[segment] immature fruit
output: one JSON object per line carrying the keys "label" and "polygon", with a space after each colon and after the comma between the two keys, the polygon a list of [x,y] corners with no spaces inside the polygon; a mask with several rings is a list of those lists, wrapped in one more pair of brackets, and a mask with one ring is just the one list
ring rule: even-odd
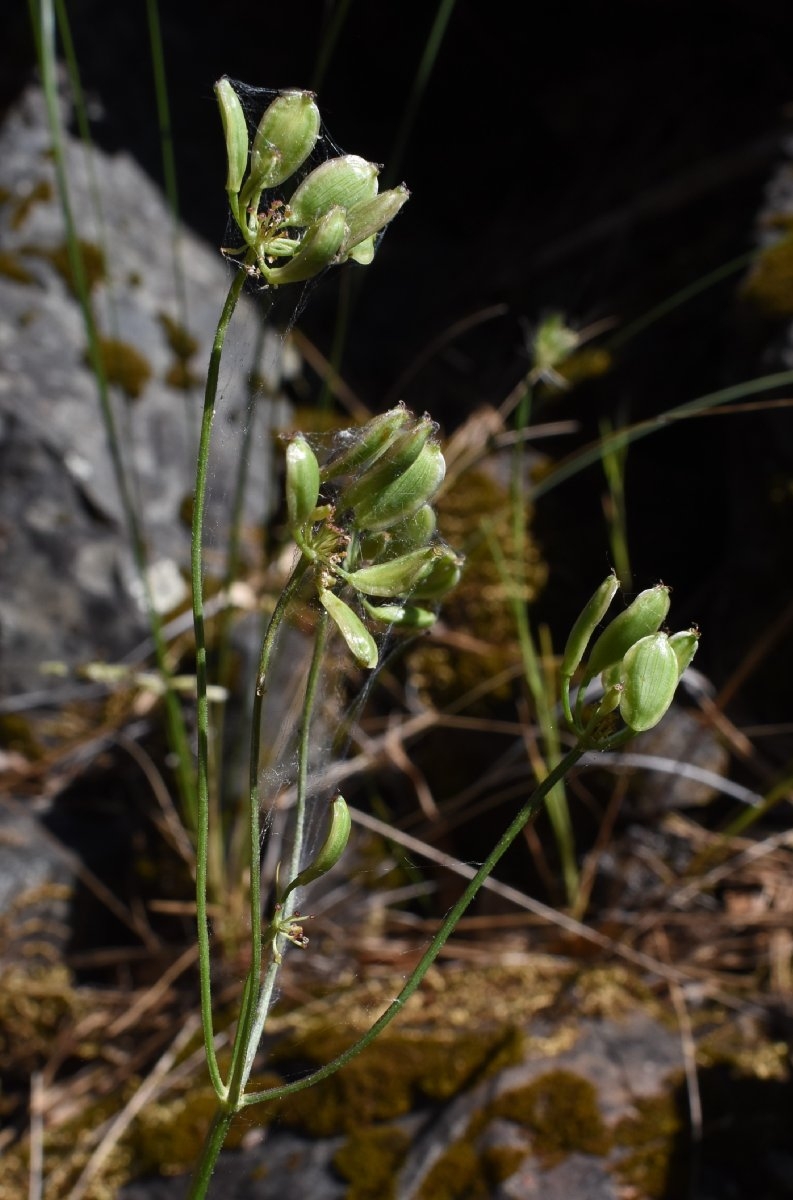
{"label": "immature fruit", "polygon": [[457,585],[461,576],[462,560],[447,547],[443,547],[437,555],[429,571],[417,584],[410,594],[412,599],[427,600],[439,600]]}
{"label": "immature fruit", "polygon": [[429,628],[435,623],[436,615],[432,612],[413,605],[393,604],[376,606],[363,599],[364,608],[369,616],[373,619],[389,625],[416,630],[424,630]]}
{"label": "immature fruit", "polygon": [[298,529],[309,521],[317,505],[319,493],[320,477],[318,462],[311,447],[303,436],[299,434],[290,441],[286,451],[286,497],[289,522],[292,529]]}
{"label": "immature fruit", "polygon": [[366,470],[381,457],[395,440],[410,419],[410,415],[404,405],[399,405],[375,417],[358,429],[345,431],[344,436],[349,439],[348,444],[322,467],[322,477],[326,480],[332,480],[351,473]]}
{"label": "immature fruit", "polygon": [[374,532],[383,531],[404,523],[428,503],[438,490],[445,476],[446,464],[441,448],[436,442],[425,444],[412,464],[390,481],[377,484],[373,481],[371,489],[353,507],[355,522],[358,528]]}
{"label": "immature fruit", "polygon": [[348,155],[326,161],[312,171],[299,185],[289,201],[289,214],[284,224],[310,225],[332,207],[341,206],[348,212],[355,206],[373,199],[377,193],[378,167],[358,156]]}
{"label": "immature fruit", "polygon": [[560,669],[561,677],[570,678],[580,664],[590,640],[599,624],[603,619],[619,587],[619,581],[613,572],[599,587],[589,601],[575,622],[567,641]]}
{"label": "immature fruit", "polygon": [[359,204],[348,210],[348,230],[342,250],[342,260],[348,256],[366,265],[374,255],[374,236],[388,224],[398,213],[409,197],[408,189],[402,185],[374,197],[367,202]]}
{"label": "immature fruit", "polygon": [[670,603],[669,588],[665,585],[660,584],[641,592],[627,609],[612,620],[594,644],[586,666],[585,682],[613,664],[622,660],[629,648],[640,639],[657,631],[668,613]]}
{"label": "immature fruit", "polygon": [[293,90],[280,93],[266,109],[259,123],[251,151],[251,188],[259,191],[277,186],[293,175],[305,161],[313,149],[319,136],[320,114],[311,92]]}
{"label": "immature fruit", "polygon": [[378,661],[378,651],[373,638],[357,614],[332,591],[320,588],[319,595],[320,602],[336,625],[350,650],[360,665],[370,669],[374,668]]}
{"label": "immature fruit", "polygon": [[368,596],[391,598],[410,595],[421,581],[430,573],[437,558],[437,552],[431,547],[424,547],[384,562],[359,569],[343,576],[346,582],[356,590]]}
{"label": "immature fruit", "polygon": [[680,677],[691,662],[697,650],[700,635],[698,629],[692,628],[686,631],[681,631],[670,636],[669,640],[678,662],[678,670]]}
{"label": "immature fruit", "polygon": [[224,77],[215,84],[215,93],[218,101],[226,145],[228,170],[227,174],[226,191],[236,196],[241,187],[248,161],[248,136],[246,119],[238,96],[228,78]]}
{"label": "immature fruit", "polygon": [[[419,457],[436,428],[435,424],[427,415],[400,432],[389,444],[387,450],[370,469],[362,472],[338,497],[338,511],[365,510],[407,471]],[[410,515],[405,513],[399,517]]]}
{"label": "immature fruit", "polygon": [[337,795],[331,802],[330,824],[325,839],[311,863],[292,880],[281,897],[280,901],[281,905],[290,893],[297,888],[304,886],[325,874],[338,862],[347,846],[351,829],[351,818],[347,804],[341,795]]}
{"label": "immature fruit", "polygon": [[622,687],[619,704],[620,713],[627,726],[637,733],[653,728],[661,719],[672,702],[679,681],[678,660],[667,635],[663,633],[654,633],[640,639],[629,648],[622,661],[621,679]]}
{"label": "immature fruit", "polygon": [[304,281],[314,277],[334,262],[345,235],[346,227],[344,209],[334,208],[318,221],[306,234],[297,253],[283,265],[274,268],[260,262],[259,266],[267,282],[274,286]]}

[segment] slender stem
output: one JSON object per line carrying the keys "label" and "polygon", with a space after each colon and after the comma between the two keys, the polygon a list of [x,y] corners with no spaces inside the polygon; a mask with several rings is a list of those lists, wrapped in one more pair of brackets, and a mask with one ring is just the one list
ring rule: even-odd
{"label": "slender stem", "polygon": [[203,530],[211,434],[215,409],[220,364],[226,333],[246,279],[245,270],[238,270],[234,275],[217,327],[209,361],[198,451],[192,521],[191,562],[192,602],[196,650],[197,706],[197,739],[196,902],[202,1020],[205,1048],[209,1073],[218,1097],[226,1095],[215,1052],[212,1010],[210,949],[207,911],[207,889],[209,826],[209,714],[207,664],[203,594]]}
{"label": "slender stem", "polygon": [[291,601],[297,591],[310,564],[301,556],[277,601],[263,638],[251,716],[249,767],[248,821],[249,837],[249,900],[251,957],[232,1054],[229,1088],[229,1095],[234,1098],[231,1103],[236,1104],[243,1086],[245,1060],[258,1000],[262,958],[261,931],[260,808],[259,770],[263,705],[269,664],[278,631]]}
{"label": "slender stem", "polygon": [[[316,699],[320,674],[327,640],[328,615],[323,608],[318,617],[313,652],[308,675],[301,719],[298,758],[297,793],[295,811],[295,827],[288,881],[294,879],[299,872],[304,840],[309,762],[311,720]],[[274,953],[263,982],[245,1050],[244,1064],[241,1079],[242,1090],[250,1075],[273,997],[275,982],[280,964],[280,953]],[[296,892],[292,891],[285,901],[280,916],[281,920],[288,920],[296,908]]]}
{"label": "slender stem", "polygon": [[499,861],[526,824],[536,816],[549,792],[568,773],[585,751],[586,747],[579,743],[562,759],[539,785],[517,814],[494,848],[482,864],[444,920],[438,931],[400,993],[362,1038],[329,1063],[299,1080],[245,1096],[243,1102],[245,1106],[278,1099],[303,1090],[332,1075],[363,1050],[382,1032],[399,1013],[420,984],[429,968],[436,959],[461,917]]}
{"label": "slender stem", "polygon": [[221,1149],[228,1134],[234,1113],[220,1108],[214,1117],[202,1149],[201,1157],[194,1171],[187,1200],[204,1200]]}

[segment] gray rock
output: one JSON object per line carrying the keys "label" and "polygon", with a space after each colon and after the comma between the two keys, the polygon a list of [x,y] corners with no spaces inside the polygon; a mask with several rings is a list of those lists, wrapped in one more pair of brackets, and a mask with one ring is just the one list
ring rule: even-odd
{"label": "gray rock", "polygon": [[[86,362],[87,336],[78,301],[59,267],[64,251],[64,222],[58,199],[42,96],[31,88],[0,129],[0,231],[3,247],[0,275],[0,525],[2,536],[2,588],[0,592],[0,679],[5,693],[40,687],[39,663],[53,659],[72,666],[94,658],[116,660],[128,652],[146,631],[141,582],[135,567],[118,479],[92,373]],[[104,257],[104,271],[92,291],[92,305],[100,336],[122,342],[121,367],[126,371],[127,387],[110,386],[110,404],[129,489],[143,530],[155,603],[165,613],[186,599],[190,538],[183,511],[192,493],[205,368],[232,270],[220,253],[174,225],[163,197],[129,156],[90,150],[65,133],[70,202],[81,239]],[[256,524],[273,508],[274,429],[285,422],[286,408],[279,384],[285,368],[282,342],[274,332],[263,333],[259,306],[244,297],[236,315],[222,367],[210,473],[206,561],[207,573],[221,573],[231,505],[249,413],[251,372],[264,379],[251,438],[244,520]],[[194,341],[195,351],[176,354],[173,344],[186,332]],[[186,301],[186,316],[174,267],[177,250]],[[175,385],[186,375],[195,380],[188,390]]]}

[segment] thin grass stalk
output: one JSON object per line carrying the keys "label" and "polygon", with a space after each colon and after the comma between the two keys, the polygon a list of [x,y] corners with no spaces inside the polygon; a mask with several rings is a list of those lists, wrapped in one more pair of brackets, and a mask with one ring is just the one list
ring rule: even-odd
{"label": "thin grass stalk", "polygon": [[611,553],[614,568],[623,588],[627,591],[632,591],[632,577],[627,530],[627,515],[625,495],[625,477],[627,454],[627,445],[617,447],[609,438],[614,431],[610,420],[605,416],[599,423],[603,449],[602,466],[608,488],[608,497],[604,504]]}
{"label": "thin grass stalk", "polygon": [[679,420],[690,419],[711,409],[754,395],[793,385],[793,370],[787,370],[726,387],[674,407],[656,416],[618,430],[604,439],[600,438],[595,442],[568,457],[531,488],[528,499],[531,503],[589,467],[602,461],[604,451],[618,450],[658,431]]}
{"label": "thin grass stalk", "polygon": [[[182,259],[182,242],[178,188],[172,124],[168,94],[164,48],[157,0],[146,0],[146,7],[161,152],[165,196],[171,216],[171,232],[172,268],[179,323],[184,330],[188,329],[188,307],[186,282]],[[187,387],[184,406],[188,437],[187,444],[189,455],[194,435],[193,430],[192,409],[189,392],[193,389]]]}
{"label": "thin grass stalk", "polygon": [[[533,389],[528,381],[517,404],[515,423],[517,437],[512,454],[511,493],[514,564],[506,564],[499,548],[491,537],[491,548],[501,571],[512,584],[509,590],[518,636],[524,673],[534,704],[543,744],[543,769],[547,770],[558,762],[562,755],[553,703],[540,667],[539,658],[529,622],[526,575],[528,502],[525,477],[524,434],[530,425]],[[571,906],[575,905],[579,881],[570,811],[564,787],[560,785],[549,794],[546,806],[560,857],[566,902]]]}
{"label": "thin grass stalk", "polygon": [[383,180],[385,186],[391,186],[398,177],[401,169],[402,159],[416,120],[423,96],[434,69],[447,27],[455,6],[456,0],[440,0],[431,28],[426,40],[421,58],[414,77],[412,86],[404,106],[402,119],[388,160],[389,166]]}

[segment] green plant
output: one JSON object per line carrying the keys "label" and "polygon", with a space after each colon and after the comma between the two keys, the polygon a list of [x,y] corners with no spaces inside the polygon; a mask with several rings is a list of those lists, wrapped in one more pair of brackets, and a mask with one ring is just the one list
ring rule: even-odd
{"label": "green plant", "polygon": [[[371,262],[376,234],[406,200],[404,187],[378,195],[375,168],[351,156],[327,161],[300,181],[288,201],[261,197],[267,188],[282,185],[304,163],[318,135],[320,118],[312,97],[296,92],[279,94],[265,111],[251,143],[244,114],[231,82],[222,79],[217,87],[227,145],[229,202],[244,245],[231,251],[242,259],[221,315],[208,376],[198,461],[193,522],[193,599],[197,654],[199,742],[198,790],[197,901],[202,1013],[207,1064],[219,1103],[191,1189],[194,1200],[206,1194],[213,1168],[234,1116],[245,1107],[299,1091],[335,1072],[364,1048],[388,1025],[417,987],[478,890],[512,842],[585,750],[616,745],[658,721],[670,702],[681,673],[697,645],[693,635],[676,635],[677,641],[657,632],[668,608],[668,588],[645,592],[596,640],[573,713],[568,687],[618,586],[610,576],[577,621],[564,656],[565,714],[576,740],[571,750],[557,761],[513,819],[449,913],[398,997],[360,1040],[329,1063],[296,1082],[258,1092],[246,1091],[270,1006],[285,944],[305,945],[296,892],[336,864],[351,832],[349,814],[341,796],[333,800],[326,839],[307,866],[301,866],[305,832],[311,718],[331,621],[360,665],[370,670],[378,665],[378,648],[367,621],[415,630],[432,624],[432,605],[456,584],[462,563],[436,536],[432,499],[444,477],[444,460],[430,418],[415,419],[400,406],[341,436],[335,451],[322,463],[304,435],[293,436],[286,449],[286,498],[289,529],[300,554],[264,634],[252,707],[249,788],[250,962],[227,1075],[224,1079],[215,1052],[207,900],[209,838],[208,771],[209,718],[203,606],[202,542],[207,463],[219,365],[226,332],[247,273],[262,277],[272,286],[305,280],[348,258]],[[275,639],[289,606],[300,595],[312,597],[315,609],[314,648],[300,718],[294,848],[272,917],[263,926],[260,887],[259,767],[262,706]],[[599,672],[604,674],[605,697],[591,712],[585,706],[585,685]]]}

